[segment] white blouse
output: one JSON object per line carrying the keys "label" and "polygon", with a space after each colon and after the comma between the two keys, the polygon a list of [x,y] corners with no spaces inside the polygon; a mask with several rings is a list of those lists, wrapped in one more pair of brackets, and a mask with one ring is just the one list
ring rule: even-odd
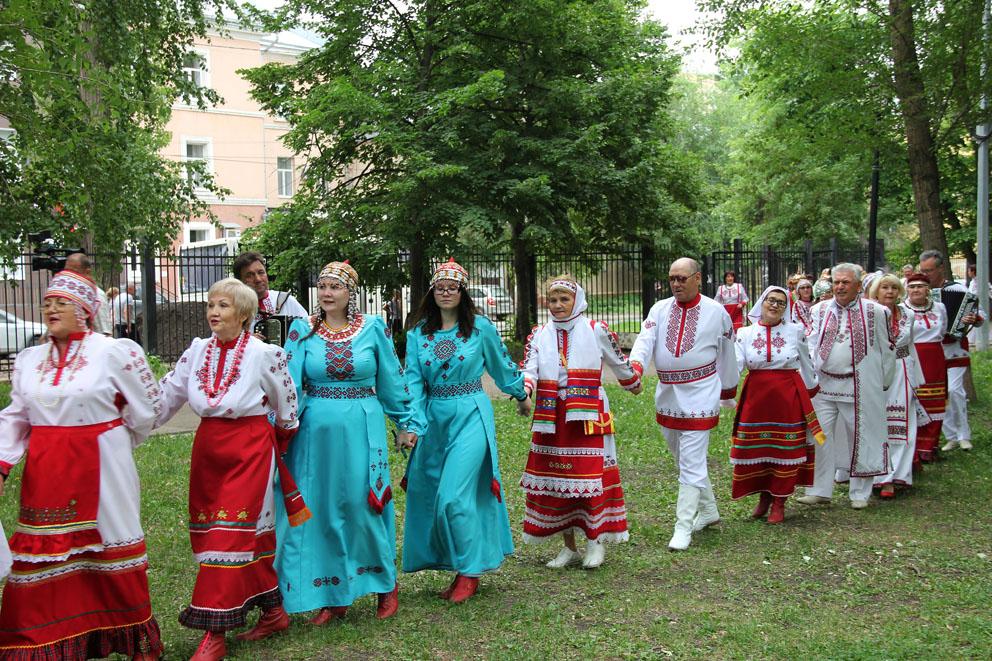
{"label": "white blouse", "polygon": [[917,343],[934,342],[942,342],[947,330],[948,319],[945,306],[939,302],[932,301],[922,308],[917,308],[907,303],[903,304],[908,312],[914,315],[913,341]]}
{"label": "white blouse", "polygon": [[[275,413],[281,427],[292,428],[298,424],[296,388],[287,368],[288,358],[284,350],[250,336],[240,362],[236,364],[236,350],[232,347],[214,346],[214,338],[202,339],[197,338],[183,354],[173,371],[169,372],[160,383],[163,407],[157,423],[158,427],[170,419],[186,402],[199,417],[217,417],[233,419]],[[231,370],[237,370],[227,392],[218,400],[208,396],[207,386],[211,376],[216,374],[219,366],[222,372],[219,382],[224,383],[231,375]],[[208,352],[212,363],[207,365]]]}
{"label": "white blouse", "polygon": [[729,286],[725,284],[718,287],[715,295],[713,299],[722,305],[727,305],[747,302],[749,300],[746,292],[742,284],[735,283]]}
{"label": "white blouse", "polygon": [[0,464],[15,465],[28,449],[31,426],[82,426],[122,419],[125,424],[104,434],[129,433],[132,448],[145,440],[152,430],[159,411],[158,387],[140,346],[128,339],[113,339],[97,333],[90,333],[84,337],[73,336],[68,346],[64,363],[61,368],[58,353],[52,341],[43,345],[26,348],[17,355],[12,378],[11,404],[0,413]]}
{"label": "white blouse", "polygon": [[743,371],[745,367],[750,370],[771,369],[797,369],[807,389],[811,390],[816,387],[818,381],[809,352],[805,329],[800,324],[781,322],[773,327],[759,323],[739,329],[735,341],[735,349],[739,371]]}

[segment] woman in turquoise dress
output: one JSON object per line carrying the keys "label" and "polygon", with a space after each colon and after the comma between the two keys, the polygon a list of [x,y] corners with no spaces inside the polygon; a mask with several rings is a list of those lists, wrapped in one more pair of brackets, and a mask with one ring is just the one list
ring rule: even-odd
{"label": "woman in turquoise dress", "polygon": [[289,355],[289,369],[300,399],[300,430],[288,448],[286,459],[314,517],[304,525],[290,528],[284,507],[277,506],[276,530],[278,543],[276,567],[286,610],[292,613],[320,610],[311,622],[319,626],[344,615],[352,602],[366,594],[378,594],[377,618],[388,618],[397,611],[396,540],[384,412],[398,425],[405,440],[409,431],[417,432],[402,368],[381,318],[363,316],[355,306],[358,275],[347,262],[331,262],[321,271],[317,285],[321,311],[308,320],[298,319],[291,325],[285,349]]}
{"label": "woman in turquoise dress", "polygon": [[480,575],[496,570],[514,549],[500,478],[493,407],[481,384],[482,371],[488,371],[500,390],[520,401],[526,401],[523,379],[490,319],[477,314],[466,290],[468,273],[452,260],[436,269],[420,308],[419,323],[407,334],[406,375],[419,424],[427,429],[413,449],[403,483],[407,496],[402,566],[405,573],[429,569],[457,572],[453,583],[440,596],[458,604],[476,593]]}

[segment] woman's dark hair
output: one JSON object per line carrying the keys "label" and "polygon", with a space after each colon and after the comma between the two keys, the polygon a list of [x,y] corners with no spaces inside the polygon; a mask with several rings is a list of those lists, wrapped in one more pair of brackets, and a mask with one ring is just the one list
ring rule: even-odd
{"label": "woman's dark hair", "polygon": [[734,279],[735,284],[737,280],[737,275],[735,271],[731,270],[727,270],[729,271],[724,272],[723,277],[724,284],[728,275],[732,276]]}
{"label": "woman's dark hair", "polygon": [[[441,311],[435,300],[432,286],[425,294],[411,323],[414,327],[422,321],[424,325],[424,332],[429,334],[440,330],[442,324]],[[480,314],[464,286],[459,285],[461,296],[457,310],[458,327],[463,337],[470,337],[474,330],[475,315]]]}

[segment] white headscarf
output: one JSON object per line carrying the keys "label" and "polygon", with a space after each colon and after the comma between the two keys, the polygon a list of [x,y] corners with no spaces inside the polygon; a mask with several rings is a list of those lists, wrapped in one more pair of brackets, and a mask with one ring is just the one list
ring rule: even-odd
{"label": "white headscarf", "polygon": [[566,281],[554,281],[549,289],[548,294],[555,290],[569,290],[574,296],[575,300],[571,314],[567,319],[559,320],[551,316],[551,321],[556,329],[571,331],[579,319],[584,313],[588,306],[585,292],[581,285],[574,283],[574,292],[571,286],[573,283]]}
{"label": "white headscarf", "polygon": [[784,287],[773,285],[766,288],[757,299],[754,306],[752,307],[747,316],[755,324],[760,322],[763,303],[768,294],[772,291],[778,291],[783,293],[786,298],[786,309],[783,314],[782,321],[792,323],[794,318],[793,313],[793,302],[788,290]]}

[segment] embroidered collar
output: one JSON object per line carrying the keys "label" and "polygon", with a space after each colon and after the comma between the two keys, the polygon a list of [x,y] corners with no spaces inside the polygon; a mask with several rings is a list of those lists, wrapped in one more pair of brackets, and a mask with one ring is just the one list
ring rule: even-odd
{"label": "embroidered collar", "polygon": [[328,342],[342,342],[353,339],[360,332],[364,325],[365,320],[364,315],[360,313],[356,313],[353,320],[343,329],[336,331],[332,331],[320,320],[319,315],[311,318],[311,325],[317,323],[317,329],[316,334]]}
{"label": "embroidered collar", "polygon": [[688,309],[694,307],[700,303],[702,295],[699,293],[697,293],[696,297],[690,301],[686,303],[681,302],[676,299],[676,303],[680,308],[684,309]]}

